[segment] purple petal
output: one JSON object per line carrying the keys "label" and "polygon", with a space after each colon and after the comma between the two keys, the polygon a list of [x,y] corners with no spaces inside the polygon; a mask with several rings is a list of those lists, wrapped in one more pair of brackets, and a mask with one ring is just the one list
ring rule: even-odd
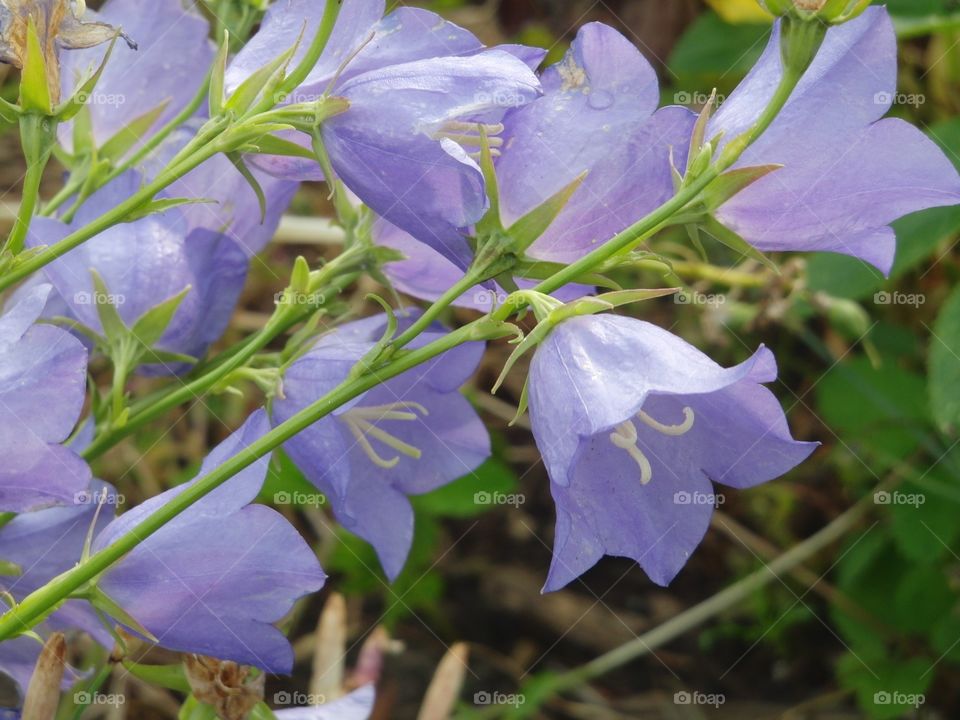
{"label": "purple petal", "polygon": [[[92,119],[94,138],[100,146],[136,119],[166,101],[167,105],[155,123],[156,128],[175,117],[195,96],[204,78],[204,71],[213,61],[215,48],[208,39],[209,25],[198,11],[184,8],[181,0],[153,0],[147,4],[136,0],[108,0],[97,18],[122,29],[139,44],[137,50],[130,49],[122,41],[117,43],[88,104]],[[62,96],[69,97],[80,82],[91,76],[104,58],[106,46],[61,53]],[[59,140],[69,151],[72,147],[73,123],[68,123],[59,128]]]}
{"label": "purple petal", "polygon": [[368,720],[373,710],[375,699],[375,688],[373,684],[368,684],[339,699],[318,706],[283,709],[274,711],[274,715],[280,720]]}

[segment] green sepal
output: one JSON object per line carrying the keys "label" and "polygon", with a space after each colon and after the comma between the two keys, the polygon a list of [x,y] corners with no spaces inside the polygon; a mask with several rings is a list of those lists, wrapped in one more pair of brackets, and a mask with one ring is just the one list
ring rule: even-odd
{"label": "green sepal", "polygon": [[181,292],[151,308],[141,315],[131,329],[132,334],[145,346],[149,348],[159,341],[169,325],[183,300],[191,290],[191,286],[187,286]]}
{"label": "green sepal", "polygon": [[88,107],[87,98],[93,92],[103,73],[106,66],[112,55],[116,43],[120,36],[118,32],[113,38],[109,44],[102,60],[95,72],[76,89],[71,97],[59,105],[55,110],[55,114],[61,122],[66,122],[74,118],[83,108]]}
{"label": "green sepal", "polygon": [[286,69],[302,40],[305,25],[297,39],[289,49],[282,53],[269,63],[251,74],[247,79],[242,82],[224,104],[224,109],[241,114],[247,111],[259,98],[276,89],[286,73]]}
{"label": "green sepal", "polygon": [[303,158],[310,160],[315,160],[315,155],[308,149],[298,144],[271,134],[264,134],[263,136],[249,142],[241,147],[239,151],[245,154],[261,154]]}
{"label": "green sepal", "polygon": [[178,714],[178,720],[218,720],[218,716],[214,707],[199,700],[191,693],[182,706]]}
{"label": "green sepal", "polygon": [[88,600],[92,606],[154,643],[159,643],[158,639],[138,621],[97,586],[93,586],[88,595]]}
{"label": "green sepal", "polygon": [[18,105],[11,103],[0,96],[0,120],[1,120],[7,123],[15,123],[17,119],[21,114],[21,109]]}
{"label": "green sepal", "polygon": [[573,195],[579,188],[588,175],[584,172],[562,189],[532,211],[515,222],[506,232],[511,241],[511,248],[517,255],[521,255],[538,239],[542,236],[563,210]]}
{"label": "green sepal", "polygon": [[702,224],[701,228],[707,236],[719,242],[737,253],[759,262],[779,275],[780,271],[777,265],[763,253],[749,243],[735,232],[721,223],[710,215]]}
{"label": "green sepal", "polygon": [[485,127],[480,124],[481,150],[480,166],[484,180],[486,192],[489,202],[489,209],[481,220],[477,222],[475,229],[478,236],[491,236],[503,232],[504,228],[502,223],[499,184],[495,169],[494,161],[487,133]]}
{"label": "green sepal", "polygon": [[740,192],[759,180],[773,172],[782,168],[782,164],[769,164],[739,168],[724,173],[708,185],[701,195],[701,199],[708,211],[713,212]]}
{"label": "green sepal", "polygon": [[716,104],[717,91],[714,88],[708,101],[702,110],[695,124],[689,146],[686,172],[689,174],[695,159],[699,156],[701,151],[704,146],[706,130]]}
{"label": "green sepal", "polygon": [[198,362],[198,358],[189,355],[156,349],[157,348],[149,348],[144,354],[146,364],[158,363],[169,364],[194,364]]}
{"label": "green sepal", "polygon": [[51,115],[53,111],[50,89],[48,82],[46,61],[43,49],[33,17],[28,19],[26,44],[21,74],[20,95],[20,107],[27,112],[37,112],[44,115]]}
{"label": "green sepal", "polygon": [[99,155],[108,160],[118,160],[137,144],[151,129],[167,107],[169,100],[165,100],[157,106],[134,119],[105,142],[100,149]]}
{"label": "green sepal", "polygon": [[104,335],[110,345],[118,344],[128,335],[128,331],[114,303],[110,302],[110,294],[101,275],[94,269],[90,270],[93,280],[94,294],[93,298]]}
{"label": "green sepal", "polygon": [[229,29],[224,28],[224,35],[211,69],[208,97],[208,104],[210,117],[218,116],[223,111],[226,100],[225,93],[225,75],[229,57],[230,43]]}
{"label": "green sepal", "polygon": [[182,664],[168,665],[148,665],[137,663],[124,659],[121,664],[132,675],[152,685],[184,693],[189,693],[191,689]]}
{"label": "green sepal", "polygon": [[92,114],[88,105],[83,105],[74,117],[74,122],[72,130],[72,135],[73,141],[72,146],[73,156],[76,158],[82,158],[91,154],[94,149],[94,144]]}
{"label": "green sepal", "polygon": [[260,212],[260,219],[261,223],[265,221],[267,212],[267,200],[264,192],[259,182],[252,173],[239,153],[235,152],[227,153],[228,158],[250,186],[257,198]]}
{"label": "green sepal", "polygon": [[22,568],[17,564],[10,561],[0,560],[0,576],[15,577],[22,575]]}

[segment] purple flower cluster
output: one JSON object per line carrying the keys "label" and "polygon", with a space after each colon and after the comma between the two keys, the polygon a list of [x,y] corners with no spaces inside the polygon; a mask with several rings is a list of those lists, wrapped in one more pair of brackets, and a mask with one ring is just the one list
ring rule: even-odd
{"label": "purple flower cluster", "polygon": [[[699,118],[687,107],[660,107],[657,74],[630,41],[605,24],[585,25],[562,60],[537,75],[544,52],[520,46],[485,47],[473,34],[423,10],[402,7],[386,15],[384,0],[345,0],[325,50],[304,81],[283,100],[286,108],[332,96],[346,99],[346,110],[319,124],[315,138],[284,128],[281,136],[309,150],[319,146],[336,178],[373,216],[368,239],[405,257],[382,268],[398,289],[417,298],[434,300],[463,278],[473,259],[473,239],[494,206],[507,229],[583,177],[583,181],[524,256],[529,265],[560,266],[576,262],[671,199],[683,181]],[[336,325],[284,357],[268,409],[259,410],[209,455],[194,479],[116,515],[117,490],[97,479],[79,456],[90,350],[73,333],[40,319],[63,318],[97,336],[108,332],[100,307],[109,303],[129,329],[165,301],[184,296],[152,347],[179,362],[142,362],[147,374],[183,374],[222,336],[234,311],[252,260],[270,241],[301,182],[325,179],[320,162],[293,155],[251,154],[248,178],[223,154],[211,158],[165,188],[157,199],[169,205],[105,230],[49,264],[14,295],[0,321],[0,563],[3,597],[17,602],[132,530],[250,445],[351,379],[379,351],[395,317],[382,315]],[[558,512],[554,552],[545,590],[560,590],[608,554],[634,559],[654,582],[665,586],[677,575],[705,534],[715,505],[714,483],[744,489],[782,476],[810,456],[816,444],[795,441],[769,384],[778,376],[775,359],[764,347],[736,367],[723,368],[679,337],[646,321],[607,314],[565,317],[546,333],[533,355],[528,384],[530,417]],[[848,254],[889,272],[896,252],[892,221],[916,210],[960,203],[960,178],[942,152],[915,127],[885,116],[896,88],[896,39],[886,10],[871,7],[855,20],[829,30],[821,50],[770,128],[740,157],[735,169],[779,166],[708,213],[759,251],[827,251]],[[223,658],[278,673],[292,672],[293,650],[278,626],[299,597],[321,589],[326,579],[314,552],[282,514],[256,503],[269,465],[265,455],[183,511],[42,621],[36,633],[74,629],[110,647],[112,623],[174,650]],[[492,453],[487,428],[462,390],[482,362],[485,344],[470,341],[368,389],[285,442],[284,451],[328,500],[340,525],[372,544],[389,579],[399,576],[413,543],[414,517],[410,496],[428,493],[476,470]],[[118,45],[82,115],[60,128],[59,140],[75,174],[119,171],[88,198],[81,182],[58,214],[32,219],[26,245],[33,251],[56,243],[109,212],[156,178],[198,134],[210,110],[197,110],[128,168],[122,164],[166,123],[187,113],[216,54],[205,18],[174,0],[108,0],[96,17],[139,41],[138,52]],[[223,81],[228,95],[290,47],[295,67],[319,28],[326,3],[315,0],[275,0],[256,35],[228,62]],[[784,74],[779,24],[760,62],[706,124],[717,153],[757,122]],[[0,645],[0,668],[25,689],[41,645],[23,634]],[[62,96],[70,97],[107,52],[100,46],[65,55],[61,65]],[[365,689],[324,710],[283,710],[280,718],[367,717],[373,689]],[[466,293],[456,304],[486,312],[499,305],[514,279],[498,277]],[[591,288],[568,284],[545,301],[558,304],[591,295]],[[401,351],[409,353],[447,336],[434,323]],[[500,196],[495,204],[482,166],[488,148]],[[399,332],[421,317],[412,312],[399,315]],[[518,288],[533,288],[530,278],[515,278]]]}

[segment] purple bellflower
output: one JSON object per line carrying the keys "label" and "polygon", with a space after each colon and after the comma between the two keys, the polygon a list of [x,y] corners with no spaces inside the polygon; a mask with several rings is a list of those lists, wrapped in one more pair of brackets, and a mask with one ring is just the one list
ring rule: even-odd
{"label": "purple bellflower", "polygon": [[[182,0],[152,0],[148,4],[136,0],[108,0],[99,13],[87,12],[91,16],[120,27],[137,42],[138,48],[132,49],[118,43],[87,103],[95,142],[99,147],[139,118],[163,105],[152,126],[159,127],[180,113],[200,89],[205,74],[197,68],[208,68],[214,59],[215,49],[208,37],[209,24],[196,9],[185,9]],[[61,78],[64,97],[69,97],[83,80],[91,76],[101,64],[106,49],[100,48],[69,52],[62,57]],[[65,148],[72,150],[73,123],[59,127],[58,138]]]}
{"label": "purple bellflower", "polygon": [[[221,336],[228,323],[246,279],[250,257],[267,243],[297,188],[295,183],[274,180],[266,185],[268,214],[263,223],[251,188],[227,160],[208,162],[177,182],[174,191],[198,196],[209,185],[222,202],[175,208],[110,228],[47,266],[44,271],[75,318],[96,331],[101,331],[90,267],[97,269],[122,319],[130,326],[149,309],[190,288],[156,347],[160,350],[199,357]],[[140,175],[130,170],[90,197],[69,225],[51,218],[35,218],[26,243],[31,246],[50,245],[127,198],[139,188]],[[169,367],[150,366],[152,371],[181,372],[184,365],[177,363]]]}
{"label": "purple bellflower", "polygon": [[817,445],[792,440],[782,409],[773,394],[761,385],[777,378],[773,355],[763,347],[750,360],[730,369],[722,368],[683,340],[649,323],[621,316],[605,315],[571,318],[555,328],[536,351],[529,375],[529,406],[534,435],[548,470],[558,514],[553,560],[544,590],[559,590],[590,568],[605,554],[633,558],[655,583],[665,586],[674,578],[703,538],[714,510],[713,482],[743,489],[777,478],[804,460]]}
{"label": "purple bellflower", "polygon": [[[383,383],[305,430],[286,443],[284,447],[309,480],[328,496],[340,524],[374,545],[387,576],[393,579],[400,573],[413,539],[414,514],[407,496],[429,492],[473,471],[490,456],[490,443],[487,431],[474,409],[458,390],[476,370],[485,348],[478,342],[457,347],[430,362]],[[380,315],[344,325],[324,336],[285,372],[282,393],[273,401],[273,421],[283,422],[345,380],[353,367],[374,347],[386,328],[386,318]],[[439,338],[444,331],[437,329],[423,333],[410,345],[411,349]]]}
{"label": "purple bellflower", "polygon": [[[106,490],[105,499],[115,498],[110,487],[94,481],[87,492],[78,495],[76,504],[54,507],[18,515],[0,529],[0,561],[15,564],[19,574],[0,576],[0,587],[18,601],[75,565],[80,559],[84,543],[96,516],[96,530],[102,529],[109,523],[114,511],[113,502],[105,503],[97,515],[97,498]],[[51,631],[85,631],[106,648],[112,646],[111,634],[103,626],[91,607],[83,600],[72,599],[65,602],[36,629],[41,634]],[[21,693],[25,692],[42,646],[33,638],[21,636],[0,643],[0,671],[9,676],[17,683]],[[71,681],[69,672],[64,682]]]}
{"label": "purple bellflower", "polygon": [[83,407],[86,383],[87,352],[81,343],[67,331],[51,326],[34,324],[42,312],[51,289],[50,285],[39,285],[20,295],[15,305],[0,318],[0,456],[4,457],[0,471],[0,512],[24,512],[53,505],[72,504],[77,493],[85,491],[91,478],[88,466],[69,449],[61,445],[74,429]]}
{"label": "purple bellflower", "polygon": [[[130,552],[98,581],[98,588],[168,648],[229,660],[275,673],[291,673],[294,655],[286,637],[272,624],[281,620],[299,597],[320,589],[326,579],[312,550],[281,514],[263,505],[252,505],[265,479],[269,458],[264,456],[172,520]],[[259,438],[270,429],[265,411],[258,411],[238,430],[210,453],[197,476],[201,478]],[[93,544],[94,552],[106,547],[186,489],[187,485],[176,487],[150,499],[117,518],[98,535]]]}
{"label": "purple bellflower", "polygon": [[[294,102],[312,101],[327,93],[348,99],[349,110],[324,122],[321,135],[334,169],[347,187],[376,212],[464,267],[469,261],[469,250],[462,231],[481,218],[488,206],[482,174],[474,156],[479,147],[481,122],[492,135],[502,129],[496,122],[505,109],[522,105],[538,97],[541,85],[527,63],[530,54],[515,48],[485,50],[475,36],[427,11],[403,7],[383,18],[384,0],[355,0],[344,4],[325,51],[305,82],[294,93]],[[294,44],[306,24],[306,37],[312,37],[319,25],[324,5],[306,0],[282,0],[270,7],[261,29],[231,63],[225,78],[229,92],[280,52]],[[281,176],[294,179],[323,179],[318,164],[300,159],[259,157],[255,162]],[[302,47],[294,62],[306,51]]]}
{"label": "purple bellflower", "polygon": [[[894,259],[896,239],[890,224],[904,215],[927,208],[960,204],[960,176],[941,150],[918,129],[897,118],[883,119],[897,94],[897,37],[886,9],[871,6],[859,18],[829,30],[817,56],[775,122],[741,157],[738,167],[774,164],[785,165],[743,190],[719,208],[715,217],[761,251],[829,251],[855,256],[889,274]],[[779,22],[762,57],[735,92],[724,102],[709,124],[707,138],[722,132],[728,141],[750,128],[769,101],[782,75]]]}

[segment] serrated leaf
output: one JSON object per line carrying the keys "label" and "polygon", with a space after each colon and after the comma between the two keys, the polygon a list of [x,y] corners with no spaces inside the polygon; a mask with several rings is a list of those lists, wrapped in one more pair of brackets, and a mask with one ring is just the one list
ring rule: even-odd
{"label": "serrated leaf", "polygon": [[766,165],[754,166],[739,168],[723,173],[704,190],[701,196],[704,201],[708,211],[712,212],[743,190],[764,177],[777,170],[782,169],[783,165],[779,164],[768,164]]}
{"label": "serrated leaf", "polygon": [[254,192],[257,198],[260,211],[260,223],[264,222],[266,218],[267,208],[267,200],[264,192],[260,184],[247,166],[241,155],[235,152],[227,154],[228,159],[232,162],[235,167],[241,174]]}
{"label": "serrated leaf", "polygon": [[121,158],[141,140],[149,131],[167,107],[169,100],[164,100],[159,105],[137,117],[106,141],[100,149],[100,156],[106,159],[115,161]]}
{"label": "serrated leaf", "polygon": [[188,286],[178,294],[164,301],[145,312],[133,325],[132,332],[136,338],[146,346],[151,347],[160,339],[172,320],[182,301],[190,291],[192,287]]}
{"label": "serrated leaf", "polygon": [[20,106],[27,111],[33,111],[48,115],[52,113],[52,102],[48,80],[45,56],[33,17],[31,15],[28,21],[26,43],[21,74],[20,95]]}
{"label": "serrated leaf", "polygon": [[512,240],[515,253],[519,255],[525,252],[536,240],[540,238],[566,206],[573,195],[579,188],[587,176],[585,171],[574,180],[539,206],[523,217],[518,220],[506,231]]}

